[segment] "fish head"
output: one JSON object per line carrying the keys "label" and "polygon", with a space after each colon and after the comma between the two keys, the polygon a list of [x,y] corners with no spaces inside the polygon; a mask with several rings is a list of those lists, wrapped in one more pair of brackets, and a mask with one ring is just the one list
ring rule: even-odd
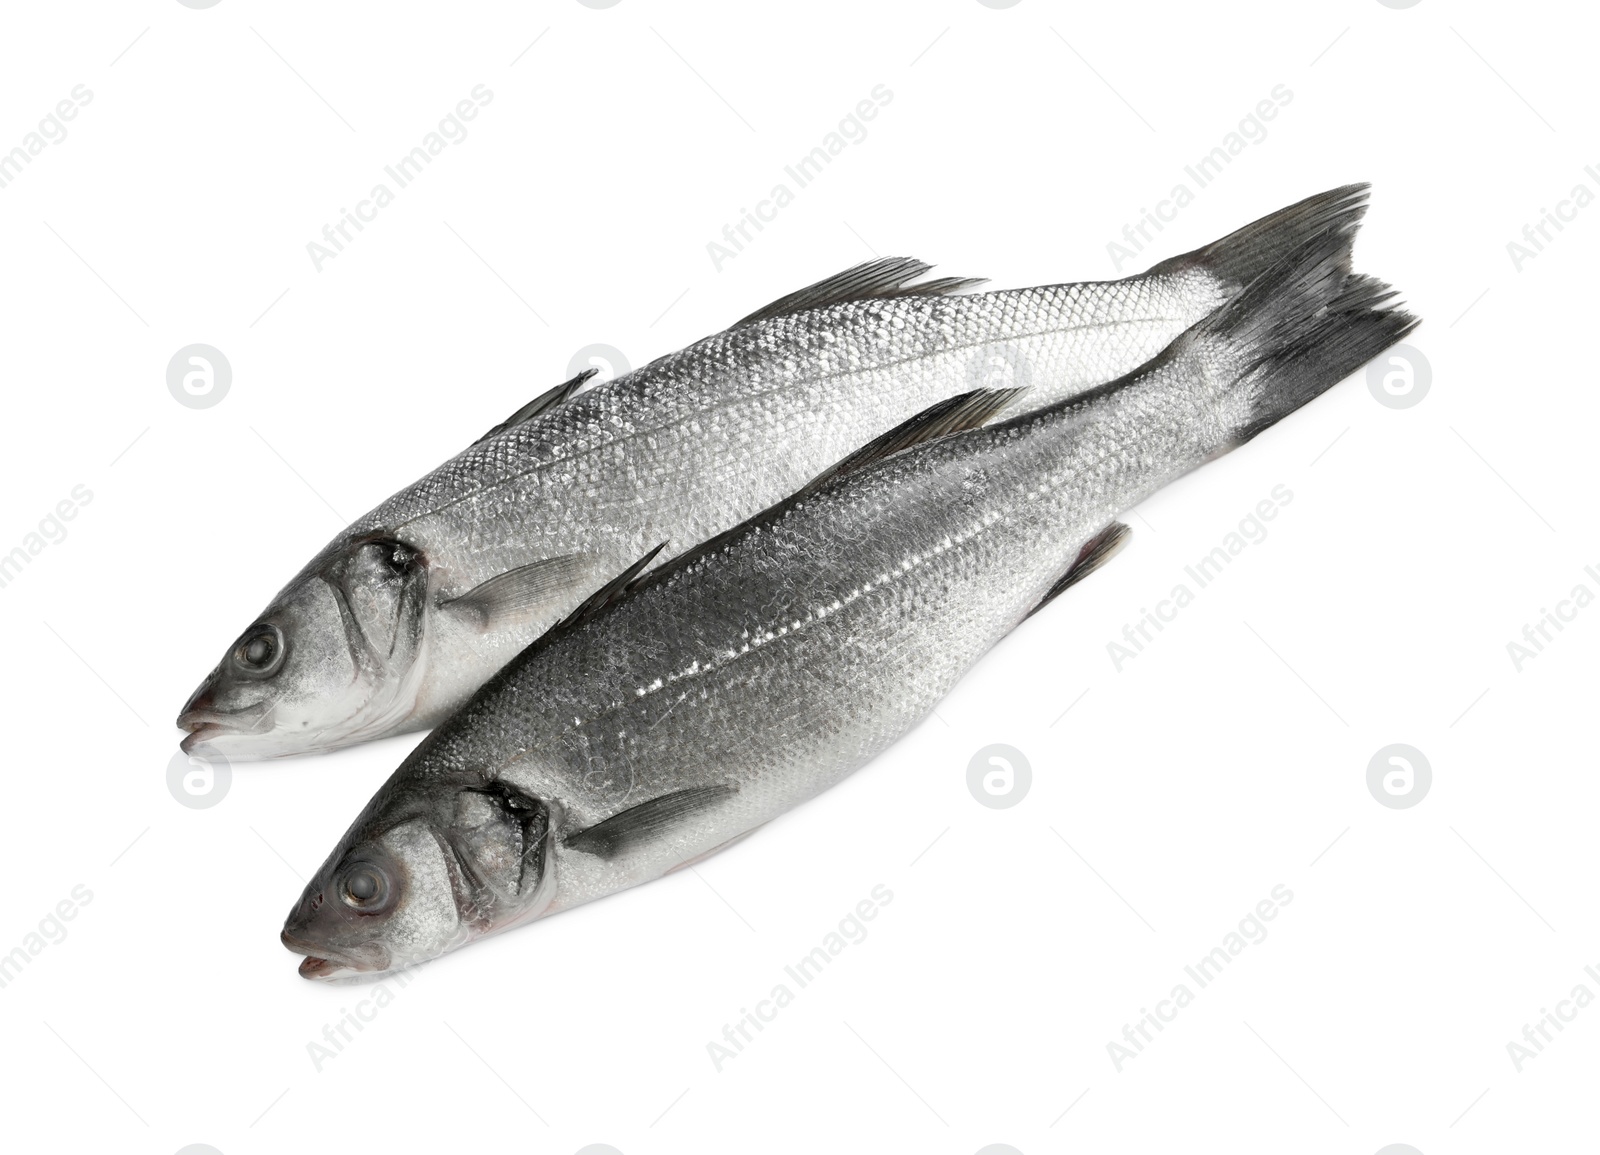
{"label": "fish head", "polygon": [[341,979],[379,974],[436,958],[487,935],[530,921],[547,912],[555,895],[551,807],[514,789],[476,778],[429,789],[429,800],[406,798],[395,804],[382,791],[309,883],[286,920],[280,939],[289,950],[305,956],[298,970],[305,979]]}
{"label": "fish head", "polygon": [[390,536],[368,536],[330,547],[280,592],[264,613],[243,632],[186,703],[176,723],[190,732],[181,745],[187,753],[251,759],[330,749],[391,732],[411,713],[422,676],[429,577],[424,553]]}

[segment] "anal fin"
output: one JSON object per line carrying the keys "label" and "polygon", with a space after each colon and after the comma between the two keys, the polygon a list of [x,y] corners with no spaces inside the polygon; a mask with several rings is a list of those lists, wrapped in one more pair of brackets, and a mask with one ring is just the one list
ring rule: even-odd
{"label": "anal fin", "polygon": [[1113,522],[1085,544],[1071,567],[1049,589],[1027,616],[1032,616],[1059,595],[1097,570],[1112,558],[1125,544],[1131,533],[1131,528],[1121,522]]}

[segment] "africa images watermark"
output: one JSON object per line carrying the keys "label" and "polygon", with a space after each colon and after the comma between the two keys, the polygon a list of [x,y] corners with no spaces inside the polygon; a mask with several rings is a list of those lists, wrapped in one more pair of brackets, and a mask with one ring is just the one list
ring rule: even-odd
{"label": "africa images watermark", "polygon": [[326,1063],[338,1057],[360,1032],[377,1017],[380,1011],[392,1004],[395,996],[390,984],[396,989],[403,989],[416,979],[415,973],[402,969],[377,985],[372,995],[357,1001],[353,1010],[340,1007],[341,1016],[338,1020],[324,1025],[320,1042],[314,1039],[307,1042],[306,1050],[316,1072],[320,1074]]}
{"label": "africa images watermark", "polygon": [[1268,535],[1265,523],[1275,519],[1281,509],[1289,504],[1295,497],[1286,484],[1278,483],[1238,524],[1236,529],[1225,534],[1219,544],[1193,563],[1184,567],[1184,573],[1192,583],[1181,581],[1175,585],[1167,597],[1156,602],[1154,611],[1141,605],[1137,621],[1124,626],[1121,640],[1113,639],[1105,645],[1116,672],[1121,673],[1127,663],[1143,653],[1147,645],[1175,619],[1180,611],[1192,604],[1198,591],[1207,587],[1249,546],[1264,541]]}
{"label": "africa images watermark", "polygon": [[93,500],[94,493],[82,484],[77,484],[71,491],[68,497],[61,500],[38,523],[36,529],[25,534],[19,544],[0,556],[0,589],[11,585],[26,567],[49,546],[63,542],[69,533],[64,522],[74,520],[81,509]]}
{"label": "africa images watermark", "polygon": [[1195,984],[1193,988],[1185,981],[1176,982],[1166,998],[1157,1001],[1154,1011],[1141,1006],[1138,1019],[1124,1025],[1121,1041],[1111,1040],[1105,1046],[1117,1073],[1121,1074],[1127,1062],[1140,1056],[1155,1037],[1177,1018],[1179,1012],[1192,1003],[1198,991],[1210,985],[1249,946],[1263,942],[1268,935],[1266,923],[1275,919],[1282,909],[1292,903],[1295,894],[1280,882],[1238,922],[1237,929],[1227,933],[1219,944],[1194,963],[1184,967],[1184,975]]}
{"label": "africa images watermark", "polygon": [[[1556,202],[1554,211],[1541,206],[1537,223],[1523,226],[1521,241],[1508,241],[1506,247],[1515,271],[1521,273],[1527,263],[1542,253],[1555,236],[1564,231],[1565,224],[1574,222],[1579,212],[1595,202],[1597,193],[1587,184],[1579,181],[1571,190],[1568,196]],[[1584,174],[1600,186],[1600,173],[1593,164],[1584,168]]]}
{"label": "africa images watermark", "polygon": [[[1548,645],[1571,623],[1576,620],[1578,613],[1593,603],[1597,596],[1588,584],[1580,581],[1572,589],[1566,598],[1558,600],[1553,611],[1541,605],[1539,618],[1533,623],[1524,625],[1521,640],[1512,640],[1505,645],[1516,672],[1523,673],[1526,663],[1540,656]],[[1584,574],[1600,586],[1600,569],[1595,565],[1585,566]]]}
{"label": "africa images watermark", "polygon": [[[1547,1007],[1540,1007],[1540,1018],[1523,1026],[1521,1041],[1513,1040],[1506,1043],[1506,1050],[1518,1075],[1523,1072],[1526,1063],[1541,1056],[1547,1044],[1553,1042],[1555,1037],[1552,1031],[1559,1033],[1575,1020],[1579,1012],[1595,1001],[1595,994],[1586,983],[1580,982],[1572,988],[1567,997],[1558,1001],[1553,1012]],[[1584,968],[1585,976],[1600,985],[1600,971],[1591,963]]]}
{"label": "africa images watermark", "polygon": [[1239,121],[1237,127],[1225,134],[1221,141],[1200,159],[1184,168],[1185,179],[1176,183],[1166,198],[1157,202],[1153,210],[1141,208],[1138,222],[1124,226],[1120,240],[1107,241],[1107,252],[1119,273],[1142,252],[1153,236],[1174,220],[1180,211],[1193,203],[1199,190],[1214,182],[1233,159],[1268,138],[1267,122],[1276,118],[1281,109],[1292,102],[1294,94],[1285,84],[1278,84]]}
{"label": "africa images watermark", "polygon": [[61,99],[39,122],[37,128],[26,133],[21,143],[0,157],[0,188],[6,188],[17,179],[25,168],[50,145],[63,142],[68,134],[65,122],[75,119],[81,109],[92,101],[94,94],[82,83],[72,89],[68,98]]}
{"label": "africa images watermark", "polygon": [[40,920],[36,929],[24,935],[19,945],[0,957],[0,989],[8,986],[15,981],[22,971],[27,966],[49,946],[60,944],[69,934],[64,924],[76,918],[81,910],[92,902],[94,895],[83,883],[73,887],[68,897],[62,899]]}
{"label": "africa images watermark", "polygon": [[860,944],[869,935],[865,923],[875,920],[881,910],[893,901],[894,895],[885,884],[879,883],[838,922],[836,929],[827,933],[818,945],[791,965],[784,966],[784,973],[795,985],[782,981],[775,984],[766,998],[757,1001],[753,1011],[746,1007],[740,1007],[740,1017],[722,1028],[722,1041],[712,1040],[705,1045],[716,1072],[721,1073],[727,1063],[738,1057],[758,1033],[777,1018],[779,1012],[794,1001],[796,991],[807,987],[850,946]]}
{"label": "africa images watermark", "polygon": [[480,109],[492,102],[495,94],[482,83],[471,89],[470,99],[463,99],[407,154],[384,168],[384,174],[394,186],[382,181],[375,184],[366,198],[357,202],[354,210],[339,208],[339,220],[323,227],[322,243],[312,240],[305,247],[319,274],[325,263],[341,254],[354,237],[350,230],[359,233],[395,200],[397,191],[408,186],[452,144],[461,144],[469,136],[465,122],[476,119]]}
{"label": "africa images watermark", "polygon": [[894,94],[885,84],[877,84],[854,108],[803,157],[784,168],[785,181],[776,182],[766,198],[757,202],[754,211],[741,206],[738,222],[723,226],[722,241],[710,240],[706,247],[715,269],[720,273],[726,263],[739,255],[754,238],[751,229],[758,233],[776,219],[778,212],[794,202],[797,191],[810,185],[848,146],[862,142],[869,135],[865,122],[875,119],[881,109],[892,102]]}

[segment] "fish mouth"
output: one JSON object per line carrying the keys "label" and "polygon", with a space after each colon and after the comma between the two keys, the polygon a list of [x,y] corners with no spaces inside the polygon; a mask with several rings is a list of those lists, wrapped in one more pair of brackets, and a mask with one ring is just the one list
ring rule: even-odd
{"label": "fish mouth", "polygon": [[305,956],[298,967],[298,973],[302,978],[315,981],[327,981],[342,977],[349,977],[359,973],[356,969],[345,964],[314,956]]}
{"label": "fish mouth", "polygon": [[219,736],[234,732],[232,728],[224,724],[184,718],[180,720],[180,728],[191,731],[180,743],[180,749],[187,754],[195,753],[197,749]]}
{"label": "fish mouth", "polygon": [[[325,981],[351,978],[387,970],[389,965],[387,951],[377,944],[369,944],[365,951],[334,951],[321,944],[316,944],[300,939],[286,929],[279,935],[283,945],[291,952],[305,956],[298,967],[299,976],[308,980]],[[372,958],[361,958],[361,954],[370,954]]]}
{"label": "fish mouth", "polygon": [[225,713],[211,709],[208,704],[192,701],[176,720],[177,728],[190,731],[180,744],[180,749],[186,753],[195,753],[199,747],[225,736],[248,736],[260,733],[269,726],[271,712],[264,706],[250,707],[242,710]]}

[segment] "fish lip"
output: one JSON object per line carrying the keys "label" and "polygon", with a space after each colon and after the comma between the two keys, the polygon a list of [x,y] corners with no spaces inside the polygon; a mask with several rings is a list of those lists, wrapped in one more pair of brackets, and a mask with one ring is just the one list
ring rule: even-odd
{"label": "fish lip", "polygon": [[324,946],[300,939],[286,928],[280,934],[280,941],[291,952],[305,956],[299,965],[298,972],[302,978],[315,981],[327,981],[384,971],[388,969],[387,953],[380,948],[375,949],[383,957],[381,962],[366,962],[346,952],[333,951]]}
{"label": "fish lip", "polygon": [[178,728],[189,731],[180,742],[180,750],[186,754],[206,754],[205,746],[220,738],[248,736],[255,731],[256,726],[245,724],[239,718],[206,710],[189,711],[177,719]]}
{"label": "fish lip", "polygon": [[349,977],[357,973],[356,968],[324,958],[308,955],[302,959],[297,972],[302,978],[312,981],[330,981],[343,977]]}
{"label": "fish lip", "polygon": [[186,754],[195,754],[198,749],[217,737],[236,732],[225,726],[213,723],[195,723],[181,727],[191,731],[179,744],[181,751]]}
{"label": "fish lip", "polygon": [[176,724],[180,729],[197,730],[203,727],[226,725],[229,719],[227,715],[209,708],[195,708],[191,707],[186,709],[177,717]]}
{"label": "fish lip", "polygon": [[220,712],[208,707],[187,707],[176,720],[177,728],[191,732],[180,744],[184,752],[192,753],[195,747],[222,735],[246,736],[258,733],[267,728],[271,713],[263,704],[229,712]]}

